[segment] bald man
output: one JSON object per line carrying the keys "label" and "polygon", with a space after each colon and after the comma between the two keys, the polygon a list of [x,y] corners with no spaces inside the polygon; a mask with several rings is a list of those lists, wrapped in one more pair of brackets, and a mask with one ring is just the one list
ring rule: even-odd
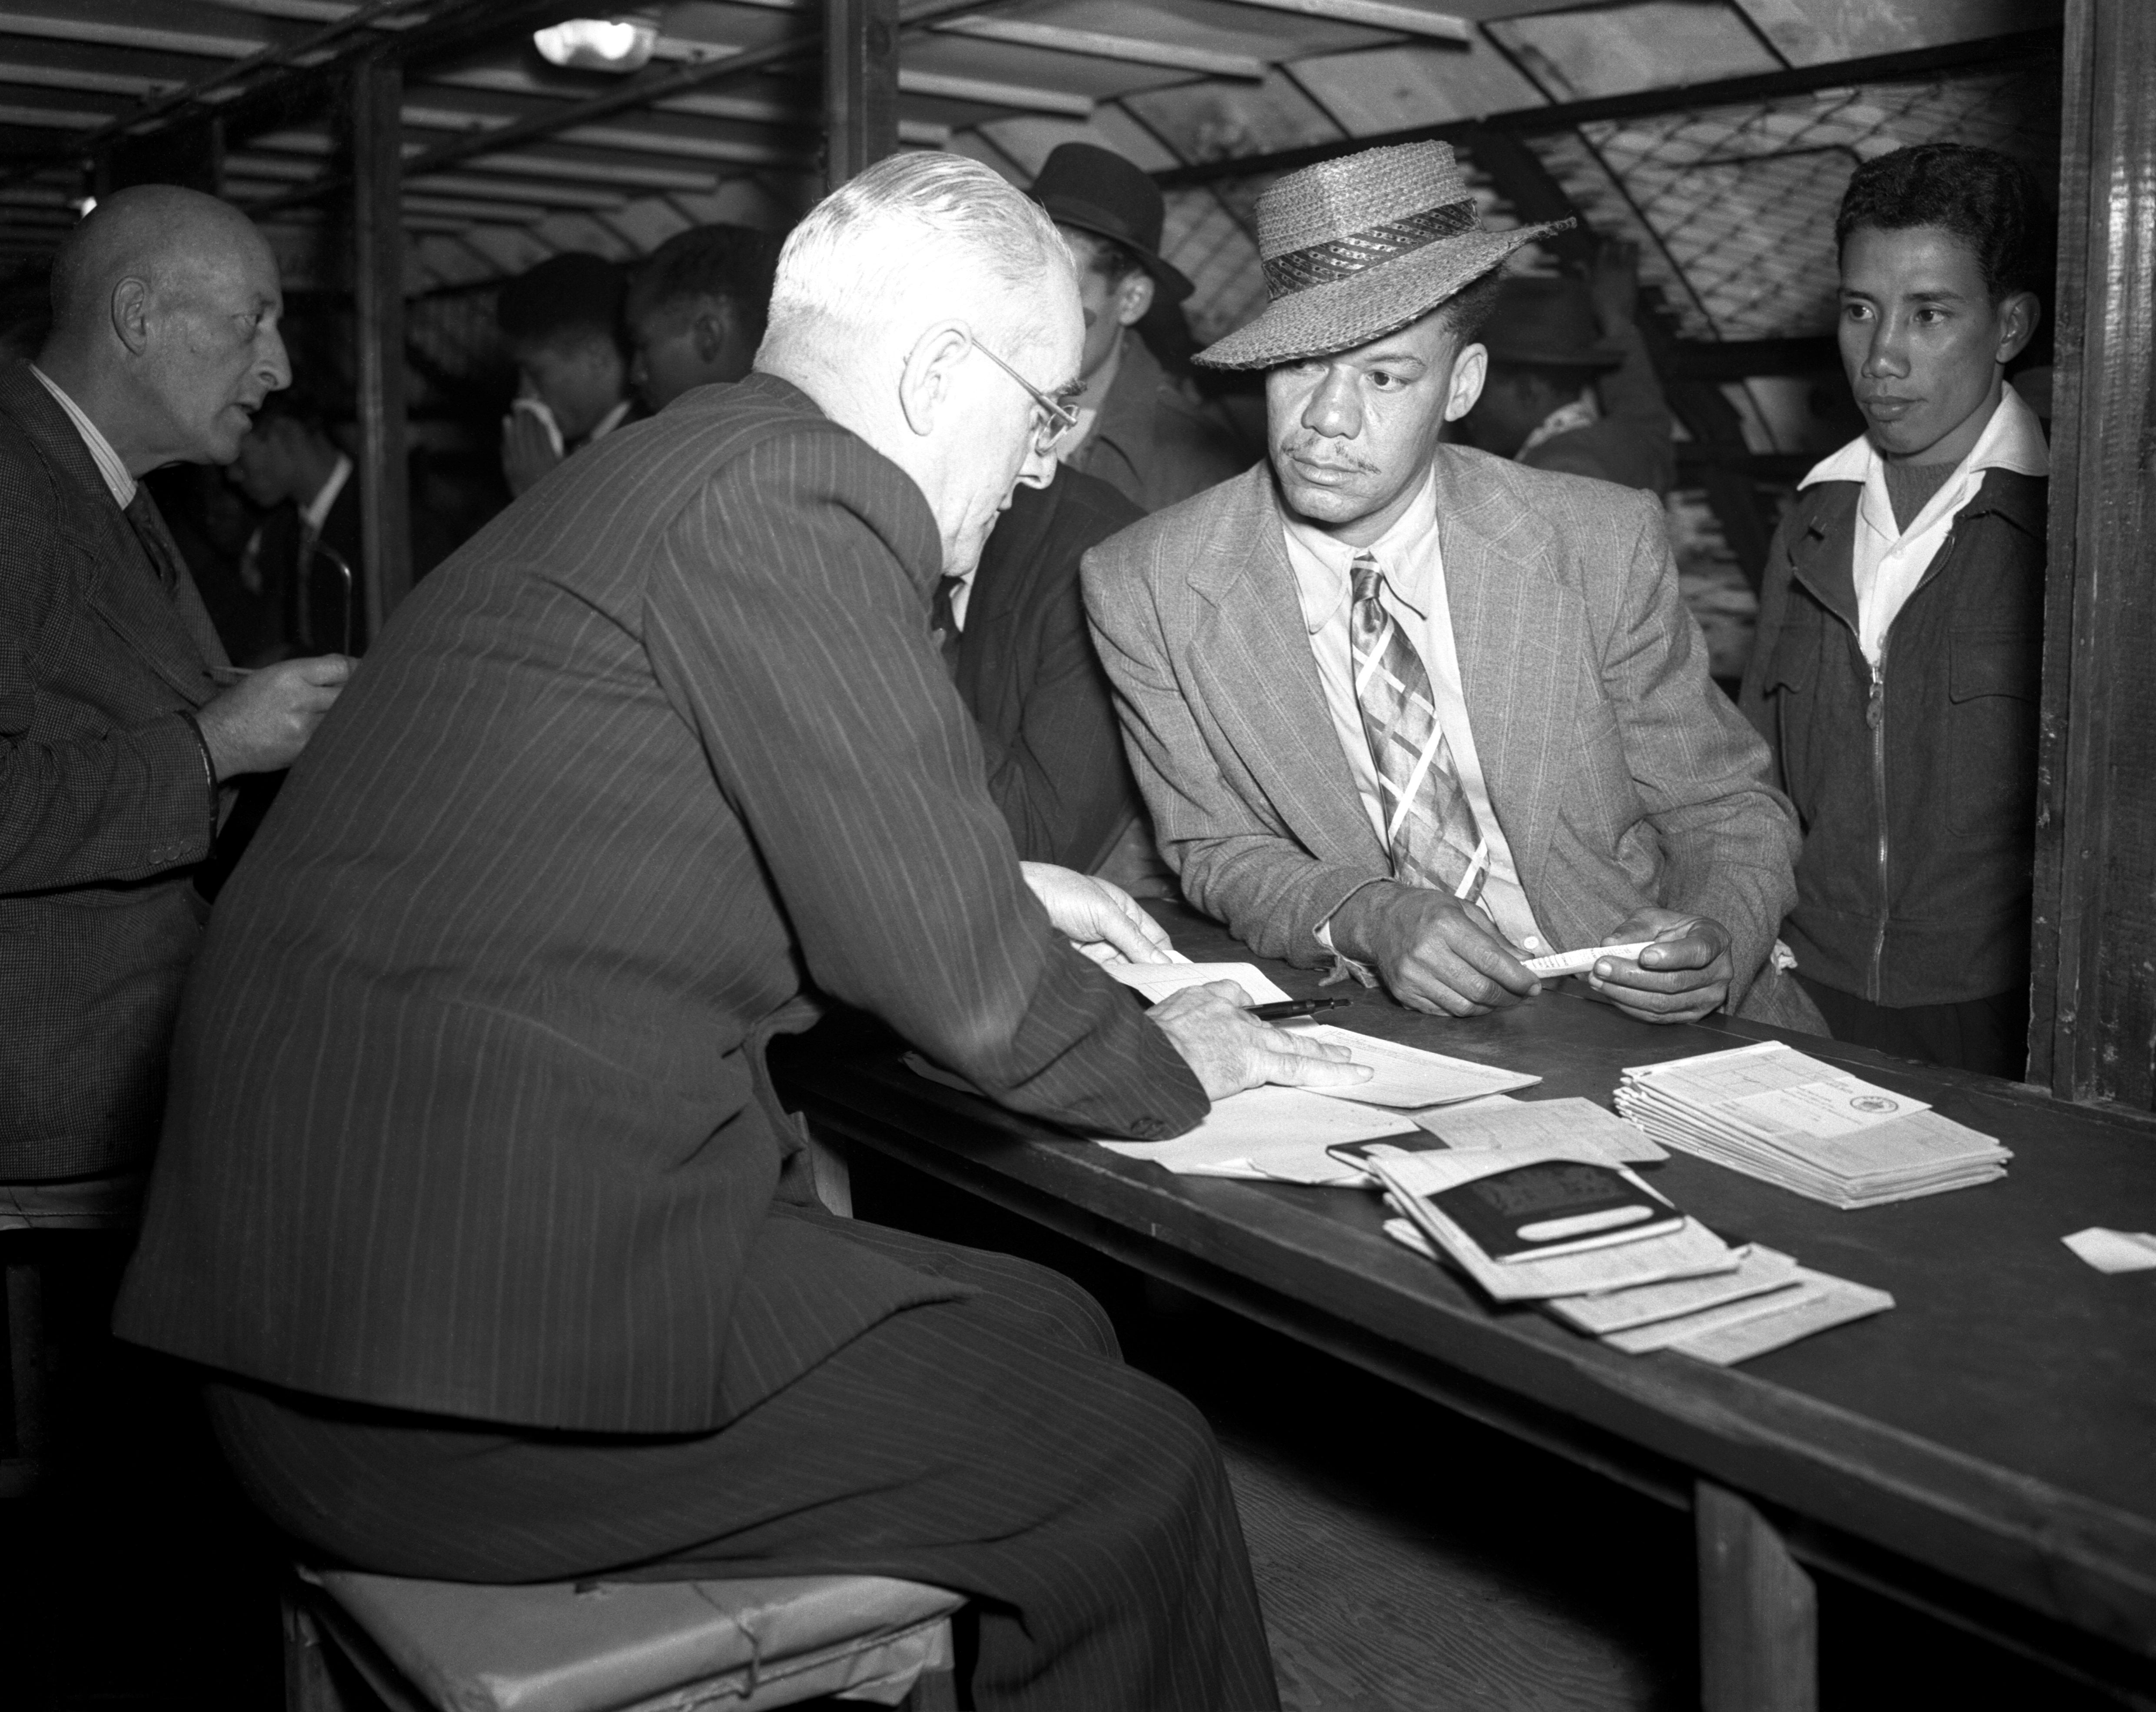
{"label": "bald man", "polygon": [[247,674],[232,668],[141,476],[169,463],[231,463],[263,397],[289,383],[276,262],[259,233],[228,203],[173,186],[137,186],[107,197],[64,240],[52,271],[53,330],[35,360],[0,368],[0,1182],[106,1177],[140,1165],[155,1139],[162,1104],[165,1058],[182,981],[208,910],[192,881],[210,854],[239,777],[289,766],[337,695],[352,664],[340,655],[294,660]]}

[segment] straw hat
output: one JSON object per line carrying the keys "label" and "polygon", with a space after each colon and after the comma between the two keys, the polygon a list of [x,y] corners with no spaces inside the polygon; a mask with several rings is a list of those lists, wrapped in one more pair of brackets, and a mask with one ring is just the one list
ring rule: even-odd
{"label": "straw hat", "polygon": [[1371,150],[1315,165],[1283,177],[1258,201],[1259,244],[1270,303],[1257,319],[1196,355],[1196,362],[1219,369],[1262,369],[1304,357],[1353,349],[1417,320],[1522,245],[1575,223],[1569,219],[1500,232],[1482,229],[1479,210],[1447,143],[1432,141]]}

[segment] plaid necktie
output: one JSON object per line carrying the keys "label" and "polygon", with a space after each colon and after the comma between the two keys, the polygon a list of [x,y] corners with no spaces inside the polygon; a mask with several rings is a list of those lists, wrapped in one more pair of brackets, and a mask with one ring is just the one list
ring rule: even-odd
{"label": "plaid necktie", "polygon": [[962,631],[955,614],[954,595],[964,579],[948,575],[939,577],[932,600],[931,618],[933,634],[939,645],[947,671],[955,679],[957,672]]}
{"label": "plaid necktie", "polygon": [[1474,867],[1480,839],[1476,818],[1456,773],[1448,741],[1437,718],[1430,681],[1422,659],[1379,599],[1383,577],[1372,555],[1361,552],[1353,561],[1350,625],[1356,698],[1377,773],[1388,845],[1397,875],[1404,881],[1454,892],[1471,870],[1476,875],[1467,900],[1479,899],[1483,871]]}

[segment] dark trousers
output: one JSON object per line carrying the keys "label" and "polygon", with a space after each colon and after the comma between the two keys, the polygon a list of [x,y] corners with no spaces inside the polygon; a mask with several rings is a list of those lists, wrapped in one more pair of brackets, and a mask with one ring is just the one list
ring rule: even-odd
{"label": "dark trousers", "polygon": [[2025,987],[1967,1002],[1917,1007],[1884,1007],[1819,983],[1799,973],[1796,978],[1817,1004],[1834,1038],[1899,1056],[2012,1079],[2020,1079],[2026,1065],[2029,997]]}
{"label": "dark trousers", "polygon": [[1033,1264],[856,1222],[849,1233],[916,1268],[978,1286],[978,1294],[896,1314],[718,1433],[667,1438],[551,1433],[349,1406],[220,1380],[208,1387],[212,1420],[244,1488],[280,1525],[328,1560],[394,1575],[508,1583],[627,1571],[639,1579],[856,1572],[891,1576],[957,1589],[978,1603],[979,1643],[971,1691],[981,1709],[1203,1709],[1246,1712],[1277,1706],[1266,1642],[1233,1501],[1209,1428],[1180,1396],[1122,1364],[1106,1315],[1077,1285]]}

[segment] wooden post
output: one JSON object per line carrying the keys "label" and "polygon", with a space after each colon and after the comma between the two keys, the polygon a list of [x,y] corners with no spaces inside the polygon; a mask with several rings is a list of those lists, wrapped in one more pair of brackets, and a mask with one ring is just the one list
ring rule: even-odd
{"label": "wooden post", "polygon": [[354,174],[352,235],[362,561],[360,628],[367,641],[376,636],[411,585],[404,377],[404,264],[401,212],[401,70],[393,64],[367,63],[351,73],[350,101]]}
{"label": "wooden post", "polygon": [[825,188],[834,188],[897,149],[898,0],[824,0]]}
{"label": "wooden post", "polygon": [[1702,1712],[1818,1712],[1816,1595],[1810,1577],[1792,1558],[1777,1531],[1746,1499],[1702,1480],[1695,1487]]}
{"label": "wooden post", "polygon": [[2040,742],[2030,1077],[2065,1098],[2156,1105],[2156,9],[2143,0],[2067,0],[2063,67],[2061,212],[2044,673]]}

